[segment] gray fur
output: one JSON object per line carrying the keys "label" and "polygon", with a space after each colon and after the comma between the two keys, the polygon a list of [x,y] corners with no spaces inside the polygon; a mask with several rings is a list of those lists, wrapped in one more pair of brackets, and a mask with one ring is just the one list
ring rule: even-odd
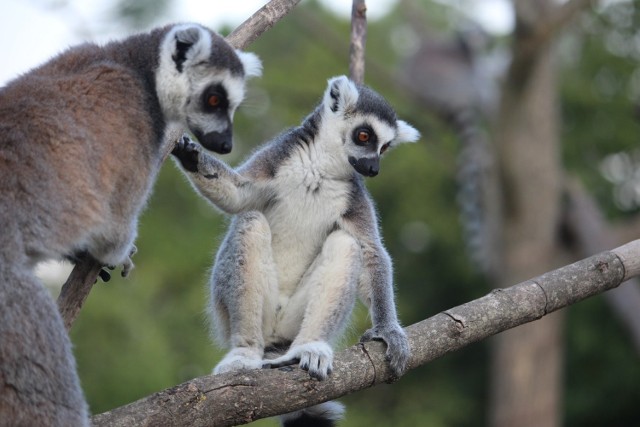
{"label": "gray fur", "polygon": [[[195,189],[220,210],[235,215],[216,257],[211,282],[210,314],[217,339],[231,350],[215,368],[216,373],[244,369],[258,368],[263,365],[274,367],[297,363],[320,381],[331,373],[333,356],[331,345],[341,334],[347,324],[357,295],[369,308],[374,326],[363,335],[363,340],[380,339],[387,343],[387,357],[394,372],[399,376],[405,370],[409,355],[407,339],[398,321],[394,301],[391,260],[381,241],[375,208],[356,166],[362,157],[377,163],[382,149],[398,143],[416,140],[420,134],[404,122],[397,120],[393,111],[380,95],[363,86],[357,86],[343,76],[330,80],[321,103],[298,127],[290,129],[264,145],[235,170],[201,150],[199,146],[184,138],[173,151]],[[366,124],[371,132],[371,144],[355,143],[359,128]],[[309,417],[312,412],[297,415]]]}
{"label": "gray fur", "polygon": [[[169,126],[185,130],[190,122],[189,99],[200,96],[196,89],[212,83],[233,86],[238,99],[243,91],[245,74],[242,67],[246,58],[226,44],[220,36],[199,25],[187,24],[166,27],[102,46],[85,44],[70,49],[0,89],[0,277],[0,426],[85,426],[89,424],[87,407],[79,383],[69,339],[54,301],[31,271],[37,262],[49,259],[92,257],[105,265],[123,265],[123,276],[130,270],[138,217],[144,206],[170,143],[165,137]],[[177,33],[189,34],[181,48],[181,59],[177,62]],[[230,115],[240,101],[236,98],[229,106]],[[256,59],[249,57],[255,72]],[[215,46],[215,54],[208,51]]]}

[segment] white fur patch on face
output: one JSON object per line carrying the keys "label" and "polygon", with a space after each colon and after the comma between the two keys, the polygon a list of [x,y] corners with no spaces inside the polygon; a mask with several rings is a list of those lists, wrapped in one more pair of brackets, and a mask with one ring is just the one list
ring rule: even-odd
{"label": "white fur patch on face", "polygon": [[245,52],[238,50],[235,51],[243,65],[245,76],[245,78],[256,77],[261,77],[263,68],[261,60],[259,58],[256,54],[249,52]]}
{"label": "white fur patch on face", "polygon": [[234,111],[239,105],[243,100],[245,95],[245,81],[238,77],[233,77],[228,73],[222,81],[225,88],[227,92],[230,108]]}

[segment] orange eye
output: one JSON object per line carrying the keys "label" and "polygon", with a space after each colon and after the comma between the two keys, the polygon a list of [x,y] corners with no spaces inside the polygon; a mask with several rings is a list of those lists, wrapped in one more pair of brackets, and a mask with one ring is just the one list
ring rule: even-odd
{"label": "orange eye", "polygon": [[388,144],[385,144],[381,147],[380,154],[382,154],[390,147],[390,143],[386,143]]}
{"label": "orange eye", "polygon": [[368,142],[370,138],[370,136],[369,132],[364,130],[360,130],[357,135],[358,140],[361,142]]}
{"label": "orange eye", "polygon": [[209,96],[207,100],[208,105],[212,107],[216,107],[221,103],[219,95],[213,94]]}

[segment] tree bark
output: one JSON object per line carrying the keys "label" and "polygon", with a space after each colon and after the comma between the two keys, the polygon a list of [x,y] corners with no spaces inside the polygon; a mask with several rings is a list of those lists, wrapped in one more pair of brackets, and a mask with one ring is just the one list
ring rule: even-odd
{"label": "tree bark", "polygon": [[[381,383],[395,380],[385,360],[383,344],[378,341],[355,345],[335,355],[333,374],[325,382],[310,378],[308,374],[295,366],[269,370],[257,370],[200,377],[144,398],[125,406],[94,416],[91,421],[95,427],[107,426],[116,427],[148,425],[169,426],[227,426],[243,424],[262,418],[282,414],[342,396]],[[625,280],[640,274],[640,239],[610,251],[604,252],[508,288],[495,290],[486,296],[446,311],[406,328],[412,352],[409,364],[410,369],[414,368],[502,331],[539,319],[550,313],[594,295],[616,287]]]}

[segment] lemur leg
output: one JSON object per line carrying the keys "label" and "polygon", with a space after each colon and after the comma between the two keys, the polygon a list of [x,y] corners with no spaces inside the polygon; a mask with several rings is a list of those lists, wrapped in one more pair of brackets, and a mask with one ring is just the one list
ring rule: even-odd
{"label": "lemur leg", "polygon": [[288,307],[300,307],[304,310],[302,320],[298,310],[289,310],[279,323],[296,325],[302,321],[300,328],[289,350],[282,356],[272,360],[265,361],[265,367],[276,367],[294,363],[298,361],[301,368],[309,371],[310,376],[320,379],[325,379],[332,369],[333,352],[330,343],[333,339],[338,337],[345,327],[355,302],[357,282],[362,264],[360,247],[357,241],[345,231],[338,230],[328,236],[319,254],[303,277],[299,288],[288,303]]}
{"label": "lemur leg", "polygon": [[235,370],[261,368],[264,349],[263,325],[273,323],[277,293],[276,271],[271,252],[271,234],[269,225],[265,217],[259,212],[251,211],[236,216],[218,254],[211,282],[211,311],[213,323],[219,338],[230,346],[230,351],[214,369],[214,373],[221,373]]}
{"label": "lemur leg", "polygon": [[0,259],[0,426],[86,426],[90,424],[84,399],[76,371],[71,344],[56,304],[47,290],[25,266]]}

